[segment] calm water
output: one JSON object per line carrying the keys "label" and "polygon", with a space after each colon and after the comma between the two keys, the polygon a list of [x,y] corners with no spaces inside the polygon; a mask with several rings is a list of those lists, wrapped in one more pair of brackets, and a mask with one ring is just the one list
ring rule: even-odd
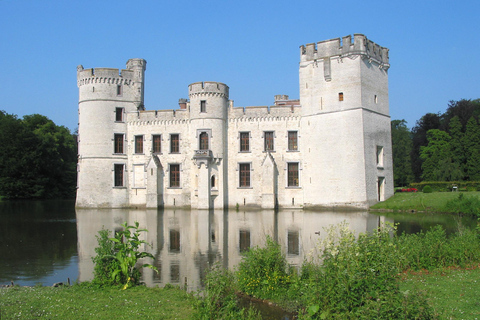
{"label": "calm water", "polygon": [[95,236],[100,229],[118,230],[124,221],[132,224],[136,221],[149,230],[144,239],[152,246],[145,248],[156,257],[155,264],[160,272],[156,275],[150,270],[145,270],[143,280],[150,286],[169,284],[186,285],[191,291],[201,287],[205,270],[216,262],[231,269],[241,260],[242,252],[250,247],[264,244],[266,234],[280,242],[290,265],[300,265],[306,256],[314,250],[318,242],[324,235],[323,228],[346,221],[356,233],[372,231],[385,221],[399,223],[399,232],[410,233],[428,229],[437,224],[443,225],[449,233],[456,232],[461,228],[475,226],[475,219],[449,215],[419,214],[389,215],[364,212],[306,212],[295,210],[275,212],[271,211],[248,211],[154,210],[105,209],[101,210],[75,210],[73,201],[0,202],[0,284],[8,284],[11,280],[20,285],[34,285],[38,283],[48,286],[56,282],[75,281],[87,281],[92,279],[94,248],[98,245]]}

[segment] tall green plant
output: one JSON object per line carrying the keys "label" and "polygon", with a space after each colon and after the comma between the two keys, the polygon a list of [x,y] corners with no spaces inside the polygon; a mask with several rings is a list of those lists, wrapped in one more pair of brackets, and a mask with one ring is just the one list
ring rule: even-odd
{"label": "tall green plant", "polygon": [[[100,236],[97,237],[100,246],[96,251],[98,256],[93,259],[96,264],[95,269],[95,280],[104,284],[122,284],[122,289],[126,289],[130,286],[138,284],[140,279],[140,272],[137,263],[140,259],[147,258],[154,258],[152,254],[140,250],[141,245],[150,245],[145,241],[140,239],[140,234],[148,231],[145,229],[139,229],[139,223],[135,222],[134,226],[129,226],[126,222],[122,224],[123,230],[116,233],[114,238],[110,238],[106,239],[109,233],[103,230],[99,232]],[[150,268],[157,272],[157,269],[152,264],[143,264],[140,268]],[[107,280],[106,277],[110,277],[111,281]]]}

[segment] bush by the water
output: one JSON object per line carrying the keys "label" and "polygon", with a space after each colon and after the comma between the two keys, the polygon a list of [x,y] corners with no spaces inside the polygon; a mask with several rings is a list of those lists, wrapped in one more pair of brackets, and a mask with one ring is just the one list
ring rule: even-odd
{"label": "bush by the water", "polygon": [[432,193],[433,191],[432,187],[428,186],[430,185],[425,185],[423,188],[422,192],[425,193]]}
{"label": "bush by the water", "polygon": [[[287,263],[278,244],[268,237],[265,248],[254,247],[247,253],[234,274],[228,273],[231,289],[237,285],[237,289],[254,297],[271,300],[290,310],[299,312],[300,319],[435,319],[437,316],[430,305],[424,292],[410,290],[402,292],[399,287],[399,278],[402,273],[409,270],[435,269],[449,267],[466,267],[480,264],[480,230],[464,230],[448,237],[442,227],[436,227],[429,231],[414,234],[397,236],[393,226],[385,226],[371,233],[355,236],[345,223],[339,226],[326,229],[326,236],[297,272]],[[225,286],[225,276],[220,276],[217,268],[206,289],[206,297],[211,297],[214,291]],[[215,303],[218,308],[225,308],[221,303]],[[224,301],[217,297],[211,301]],[[205,303],[200,309],[205,308]]]}
{"label": "bush by the water", "polygon": [[480,200],[478,197],[468,196],[463,195],[465,194],[460,193],[457,198],[451,200],[446,203],[445,207],[446,211],[450,212],[466,214],[472,215],[480,218]]}

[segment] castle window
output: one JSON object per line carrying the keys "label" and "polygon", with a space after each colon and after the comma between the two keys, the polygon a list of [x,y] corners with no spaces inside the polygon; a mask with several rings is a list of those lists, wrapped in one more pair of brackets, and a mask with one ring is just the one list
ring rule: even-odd
{"label": "castle window", "polygon": [[249,139],[250,133],[248,132],[240,132],[240,151],[243,152],[248,152],[250,151],[249,146]]}
{"label": "castle window", "polygon": [[274,132],[272,131],[265,131],[264,134],[264,151],[274,151]]}
{"label": "castle window", "polygon": [[343,92],[340,92],[339,95],[339,101],[344,101],[344,97]]}
{"label": "castle window", "polygon": [[205,100],[201,100],[200,103],[200,111],[201,113],[205,113],[206,111],[206,102]]}
{"label": "castle window", "polygon": [[123,118],[124,108],[118,108],[118,106],[115,110],[115,121],[118,122],[123,122]]}
{"label": "castle window", "polygon": [[374,103],[377,104],[378,103],[378,99],[377,95],[374,95]]}
{"label": "castle window", "polygon": [[161,153],[161,135],[153,135],[152,138],[152,152],[155,153]]}
{"label": "castle window", "polygon": [[170,164],[169,166],[170,186],[172,188],[179,188],[180,186],[180,164]]}
{"label": "castle window", "polygon": [[172,263],[170,267],[170,281],[173,283],[178,283],[180,280],[180,267],[178,263]]}
{"label": "castle window", "polygon": [[215,175],[212,175],[211,178],[211,188],[215,188]]}
{"label": "castle window", "polygon": [[297,162],[291,162],[287,164],[287,171],[288,169],[287,176],[287,186],[290,187],[298,187],[299,185],[299,163]]}
{"label": "castle window", "polygon": [[171,134],[170,137],[170,153],[177,153],[181,152],[179,150],[180,143],[179,138],[179,134]]}
{"label": "castle window", "polygon": [[297,151],[298,149],[298,135],[297,131],[288,131],[288,150],[291,151]]}
{"label": "castle window", "polygon": [[290,255],[299,255],[299,235],[298,231],[288,231],[288,233],[287,253]]}
{"label": "castle window", "polygon": [[169,251],[172,252],[180,252],[180,234],[179,230],[170,229],[170,242]]}
{"label": "castle window", "polygon": [[383,167],[384,157],[384,150],[382,146],[377,146],[376,149],[376,161],[377,167]]}
{"label": "castle window", "polygon": [[124,164],[114,164],[114,186],[116,187],[120,187],[124,186]]}
{"label": "castle window", "polygon": [[209,140],[207,132],[202,132],[199,137],[199,149],[202,150],[208,150],[209,148]]}
{"label": "castle window", "polygon": [[119,154],[123,154],[124,152],[124,148],[123,144],[124,140],[124,135],[122,134],[114,134],[114,153]]}
{"label": "castle window", "polygon": [[250,230],[240,230],[239,233],[239,250],[241,253],[244,252],[248,251],[250,247]]}
{"label": "castle window", "polygon": [[121,96],[122,94],[122,86],[121,85],[117,85],[117,96]]}
{"label": "castle window", "polygon": [[143,154],[143,136],[135,136],[135,153],[138,154]]}
{"label": "castle window", "polygon": [[240,163],[239,166],[239,187],[250,187],[250,163]]}

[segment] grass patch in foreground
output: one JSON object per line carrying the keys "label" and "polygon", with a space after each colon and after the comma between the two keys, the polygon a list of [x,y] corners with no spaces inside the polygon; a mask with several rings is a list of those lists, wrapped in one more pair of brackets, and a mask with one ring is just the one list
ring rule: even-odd
{"label": "grass patch in foreground", "polygon": [[141,286],[131,288],[127,290],[121,290],[117,287],[105,287],[101,288],[86,284],[81,284],[58,288],[46,287],[16,287],[0,289],[0,319],[37,319],[41,318],[52,319],[191,319],[193,315],[194,297],[177,288],[148,288]]}
{"label": "grass patch in foreground", "polygon": [[480,302],[479,298],[480,286],[480,268],[472,270],[441,270],[426,274],[414,275],[408,275],[405,280],[400,283],[400,289],[403,291],[408,290],[412,291],[417,290],[426,290],[429,301],[442,318],[447,319],[476,319],[480,318]]}
{"label": "grass patch in foreground", "polygon": [[373,209],[382,209],[398,211],[408,211],[412,210],[419,211],[449,212],[446,208],[447,203],[458,198],[460,194],[468,198],[472,197],[480,199],[480,192],[469,192],[465,193],[457,192],[442,192],[424,193],[420,192],[414,193],[406,193],[397,193],[385,201],[378,203],[371,207]]}

